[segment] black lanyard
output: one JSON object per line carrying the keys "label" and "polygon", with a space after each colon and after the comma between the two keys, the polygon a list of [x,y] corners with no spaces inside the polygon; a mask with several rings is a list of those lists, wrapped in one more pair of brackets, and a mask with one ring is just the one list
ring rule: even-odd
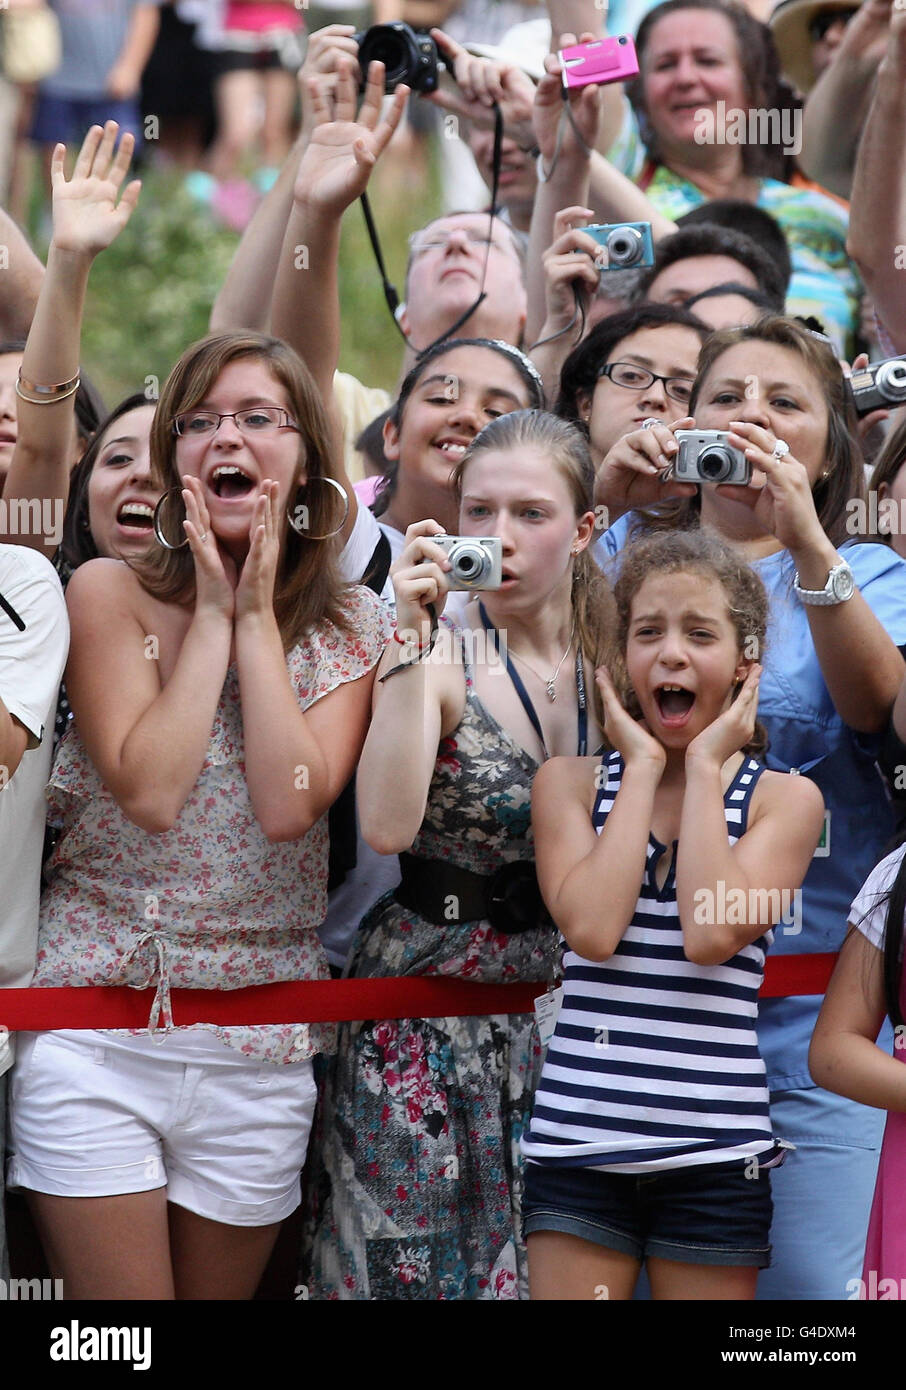
{"label": "black lanyard", "polygon": [[[577,756],[585,756],[587,752],[587,702],[583,661],[581,647],[577,650],[575,670],[578,710],[578,723]],[[508,650],[505,644],[504,651],[506,669],[516,692],[545,752],[547,750],[540,722],[533,704],[512,661]],[[499,634],[487,616],[483,603],[479,600],[478,607],[483,628],[491,635],[498,657],[500,653]]]}

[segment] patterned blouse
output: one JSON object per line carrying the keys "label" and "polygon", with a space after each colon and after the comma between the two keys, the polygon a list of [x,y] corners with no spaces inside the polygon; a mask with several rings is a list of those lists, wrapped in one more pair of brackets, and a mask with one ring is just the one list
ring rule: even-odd
{"label": "patterned blouse", "polygon": [[[169,986],[226,990],[279,981],[329,978],[329,970],[316,930],[325,916],[328,844],[326,814],[299,841],[270,844],[255,816],[245,778],[238,670],[230,666],[212,729],[207,759],[173,829],[152,836],[128,820],[92,765],[73,723],[61,743],[47,792],[51,815],[64,829],[46,869],[47,887],[42,899],[35,986],[157,985],[149,1028],[153,1031],[159,1019],[170,1032]],[[287,653],[287,666],[303,711],[339,686],[362,676],[377,663],[391,630],[383,605],[368,589],[352,587],[345,602],[352,626],[347,634],[329,624]],[[283,1024],[260,1026],[205,1026],[247,1057],[275,1063],[299,1061],[333,1046],[333,1026]]]}

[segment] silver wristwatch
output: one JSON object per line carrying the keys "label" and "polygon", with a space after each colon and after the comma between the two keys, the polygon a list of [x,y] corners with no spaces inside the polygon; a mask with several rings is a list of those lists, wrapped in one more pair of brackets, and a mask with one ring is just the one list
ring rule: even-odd
{"label": "silver wristwatch", "polygon": [[803,604],[818,606],[827,606],[839,604],[851,598],[856,588],[852,570],[843,559],[830,570],[824,589],[818,590],[807,590],[800,587],[798,571],[796,574],[793,587],[796,594]]}

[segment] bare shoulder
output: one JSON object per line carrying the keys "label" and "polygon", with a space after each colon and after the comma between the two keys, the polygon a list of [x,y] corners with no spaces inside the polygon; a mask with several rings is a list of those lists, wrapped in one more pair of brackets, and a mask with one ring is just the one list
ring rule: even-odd
{"label": "bare shoulder", "polygon": [[598,784],[598,770],[601,764],[598,756],[586,757],[554,757],[542,764],[534,778],[532,796],[534,808],[538,806],[565,809],[575,803],[590,811]]}
{"label": "bare shoulder", "polygon": [[823,797],[817,785],[809,778],[800,774],[776,772],[768,770],[761,774],[753,794],[751,819],[758,819],[765,815],[782,816],[785,823],[793,825],[801,824],[803,834],[810,834],[813,827],[816,835],[822,823],[825,809]]}
{"label": "bare shoulder", "polygon": [[67,601],[71,607],[91,602],[100,604],[107,608],[120,606],[130,595],[138,596],[142,591],[138,579],[128,565],[122,561],[109,558],[97,558],[81,564],[73,573],[67,585]]}

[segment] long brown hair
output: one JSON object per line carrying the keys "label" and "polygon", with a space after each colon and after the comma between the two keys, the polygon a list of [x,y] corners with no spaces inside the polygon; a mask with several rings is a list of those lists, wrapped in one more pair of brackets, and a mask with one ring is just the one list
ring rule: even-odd
{"label": "long brown hair", "polygon": [[[152,425],[150,446],[152,475],[163,491],[176,490],[177,502],[182,484],[176,465],[176,439],[172,418],[202,402],[223,370],[235,360],[263,361],[287,394],[290,414],[299,428],[299,472],[304,466],[307,478],[290,507],[304,508],[307,530],[319,537],[340,524],[343,503],[334,489],[317,481],[330,476],[331,438],[327,418],[312,377],[298,355],[282,340],[257,333],[235,332],[208,336],[187,349],[174,367],[163,388]],[[285,651],[299,643],[308,631],[329,622],[344,629],[349,626],[342,601],[344,586],[338,567],[338,538],[322,540],[306,538],[285,522],[274,596],[274,608]],[[173,551],[154,546],[147,558],[132,562],[140,581],[149,593],[165,602],[191,603],[195,596],[195,568],[189,546]]]}
{"label": "long brown hair", "polygon": [[[608,663],[619,695],[633,719],[641,719],[641,709],[628,677],[625,658],[633,601],[644,582],[654,574],[692,573],[719,584],[723,591],[740,653],[751,651],[762,661],[768,620],[769,605],[766,590],[758,574],[732,549],[710,533],[694,530],[658,533],[632,541],[621,553],[619,574],[613,590],[616,612],[615,643]],[[754,757],[762,756],[768,744],[765,728],[756,721],[753,735],[742,751]]]}
{"label": "long brown hair", "polygon": [[[488,423],[473,440],[450,476],[457,502],[461,501],[464,476],[471,462],[479,455],[490,450],[522,450],[533,448],[543,453],[566,483],[572,498],[576,519],[593,510],[594,470],[585,433],[575,423],[538,409],[523,409],[502,416]],[[614,609],[610,586],[593,557],[591,544],[573,558],[571,604],[582,653],[597,667],[604,659],[613,639]],[[603,726],[603,711],[596,686],[594,694],[599,720]]]}
{"label": "long brown hair", "polygon": [[[812,493],[819,522],[832,544],[838,547],[851,537],[847,525],[847,504],[853,499],[865,499],[865,478],[861,452],[855,437],[856,417],[838,360],[830,344],[790,318],[778,315],[767,315],[751,325],[714,332],[706,339],[699,356],[697,373],[687,413],[694,416],[704,383],[718,360],[729,349],[744,342],[762,342],[786,348],[797,354],[817,381],[827,412],[826,466],[823,474],[813,484]],[[658,504],[638,511],[641,525],[646,528],[668,529],[697,525],[701,494],[692,498]]]}

